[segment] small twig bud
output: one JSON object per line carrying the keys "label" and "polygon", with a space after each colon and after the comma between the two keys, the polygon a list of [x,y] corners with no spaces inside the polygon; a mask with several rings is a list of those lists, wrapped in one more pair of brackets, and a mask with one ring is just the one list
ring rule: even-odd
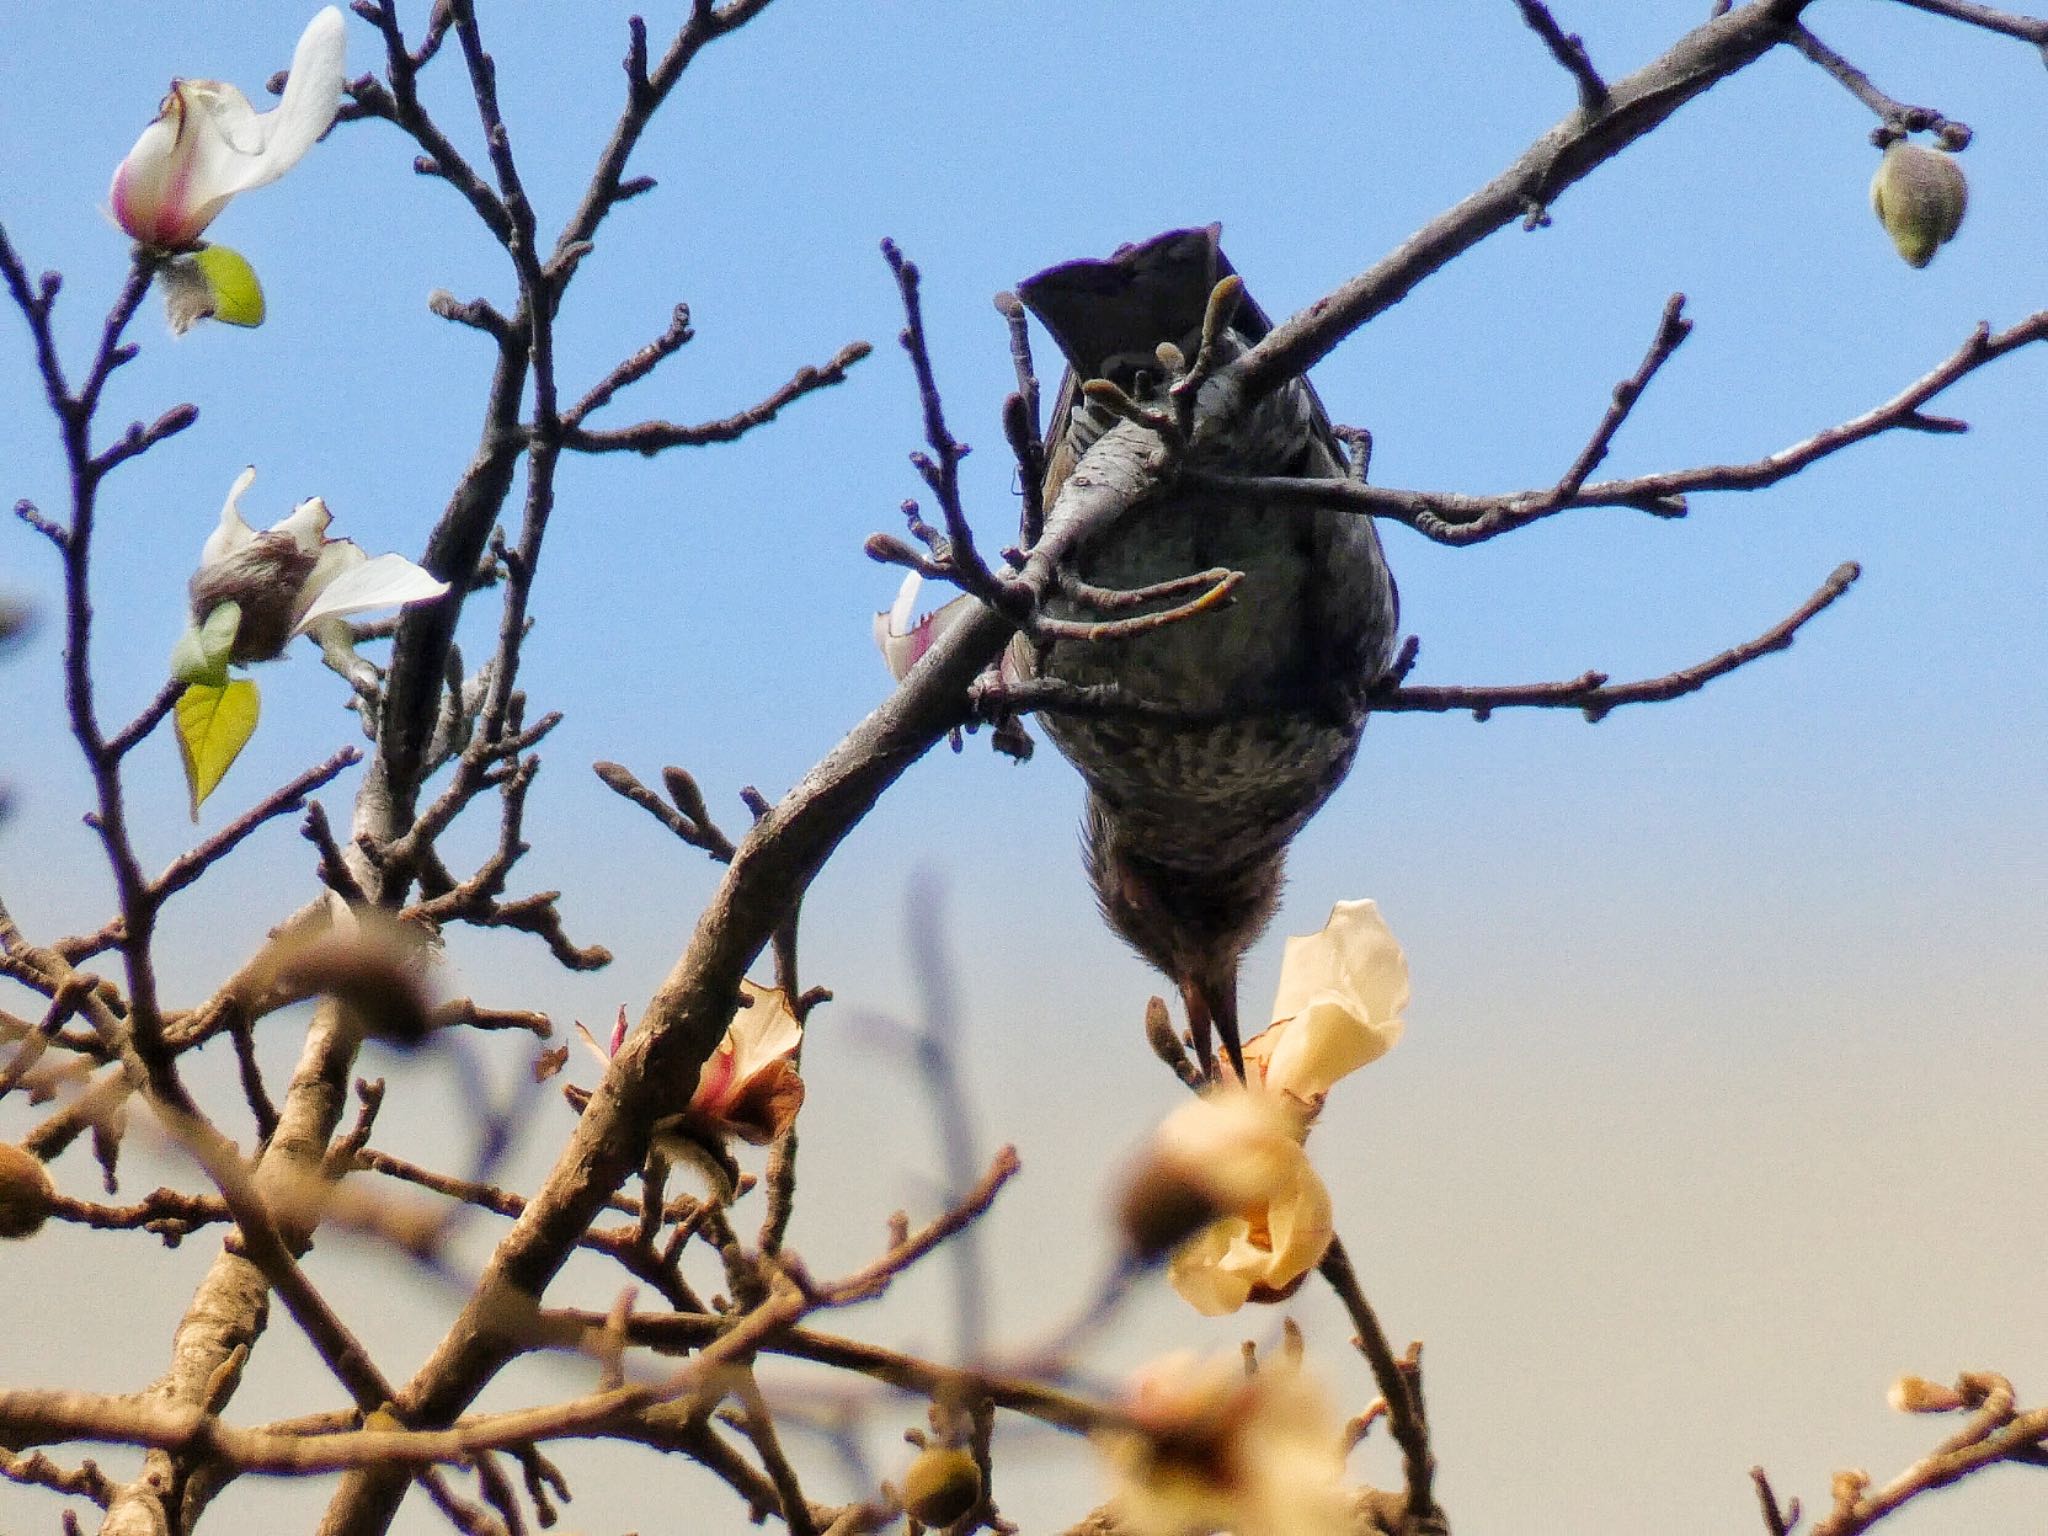
{"label": "small twig bud", "polygon": [[1895,1381],[1887,1393],[1888,1404],[1897,1412],[1920,1414],[1954,1412],[1966,1406],[1964,1397],[1952,1387],[1909,1374]]}

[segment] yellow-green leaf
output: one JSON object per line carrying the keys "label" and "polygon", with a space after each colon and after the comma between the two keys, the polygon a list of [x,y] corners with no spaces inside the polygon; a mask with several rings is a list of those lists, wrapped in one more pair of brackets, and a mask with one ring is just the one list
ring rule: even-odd
{"label": "yellow-green leaf", "polygon": [[197,821],[200,805],[215,789],[256,728],[259,711],[259,692],[254,680],[234,679],[223,684],[189,683],[175,704],[176,733],[190,792],[192,817]]}
{"label": "yellow-green leaf", "polygon": [[193,258],[211,293],[213,318],[225,323],[245,327],[259,326],[265,318],[265,302],[256,274],[247,260],[231,248],[215,244],[206,246],[193,254]]}
{"label": "yellow-green leaf", "polygon": [[171,657],[171,674],[174,679],[188,683],[222,685],[227,682],[227,668],[241,616],[240,603],[230,601],[217,605],[200,624],[190,626],[174,647]]}

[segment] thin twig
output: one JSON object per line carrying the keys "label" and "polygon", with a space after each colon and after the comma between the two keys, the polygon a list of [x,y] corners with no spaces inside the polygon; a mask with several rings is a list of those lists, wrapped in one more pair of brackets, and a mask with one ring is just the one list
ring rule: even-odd
{"label": "thin twig", "polygon": [[786,407],[805,396],[845,381],[849,369],[872,351],[869,343],[857,341],[846,344],[824,366],[799,368],[791,378],[755,404],[726,417],[692,425],[655,420],[644,421],[628,427],[596,430],[576,425],[565,415],[561,442],[564,448],[589,453],[629,451],[651,456],[669,449],[731,442],[775,419]]}
{"label": "thin twig", "polygon": [[1415,1380],[1403,1369],[1361,1287],[1341,1240],[1333,1238],[1319,1269],[1338,1296],[1358,1333],[1355,1341],[1367,1360],[1388,1409],[1389,1428],[1401,1450],[1410,1518],[1421,1521],[1436,1512],[1432,1490],[1435,1462]]}
{"label": "thin twig", "polygon": [[1862,573],[1854,562],[1843,563],[1799,608],[1764,633],[1693,666],[1653,678],[1622,684],[1611,684],[1606,673],[1591,671],[1565,681],[1493,687],[1443,687],[1406,684],[1372,694],[1368,707],[1377,712],[1441,712],[1470,709],[1475,719],[1485,721],[1496,709],[1517,707],[1578,708],[1591,723],[1623,705],[1671,700],[1693,692],[1763,656],[1789,648],[1801,627],[1842,596]]}
{"label": "thin twig", "polygon": [[1788,41],[1800,53],[1828,73],[1878,117],[1881,125],[1873,137],[1880,147],[1913,132],[1933,131],[1948,150],[1962,150],[1971,142],[1972,132],[1966,124],[1952,121],[1935,109],[1909,105],[1895,100],[1874,85],[1869,76],[1821,40],[1803,24],[1795,23],[1788,32]]}
{"label": "thin twig", "polygon": [[1592,64],[1583,40],[1577,34],[1566,34],[1542,0],[1516,0],[1524,22],[1537,34],[1553,57],[1573,78],[1578,91],[1581,107],[1587,113],[1599,112],[1607,101],[1608,88]]}

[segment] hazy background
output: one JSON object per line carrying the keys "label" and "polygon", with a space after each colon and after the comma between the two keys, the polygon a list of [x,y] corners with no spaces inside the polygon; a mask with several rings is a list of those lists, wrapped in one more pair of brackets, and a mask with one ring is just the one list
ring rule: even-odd
{"label": "hazy background", "polygon": [[[1281,934],[1316,929],[1334,899],[1373,895],[1410,951],[1416,996],[1401,1049],[1340,1089],[1313,1144],[1368,1290],[1395,1338],[1423,1337],[1443,1499],[1463,1536],[1534,1530],[1754,1531],[1751,1464],[1815,1505],[1842,1464],[1888,1476],[1950,1427],[1891,1415],[1882,1396],[1896,1375],[1995,1367],[2048,1394],[2040,1273],[2044,879],[2044,352],[2001,362],[1934,403],[1973,433],[1874,441],[1763,495],[1700,497],[1686,522],[1582,511],[1465,552],[1385,529],[1426,683],[1648,675],[1693,662],[1774,623],[1847,557],[1867,576],[1795,646],[1687,700],[1584,724],[1574,713],[1376,720],[1351,781],[1301,839],[1282,917],[1246,969],[1247,1013],[1270,995]],[[608,971],[566,976],[533,940],[455,932],[453,988],[601,1026],[671,965],[717,871],[591,777],[592,759],[688,766],[736,831],[743,783],[778,796],[886,691],[868,622],[896,588],[859,542],[897,523],[921,429],[881,236],[923,264],[927,321],[980,528],[999,544],[1016,506],[996,413],[1011,372],[991,294],[1045,264],[1209,218],[1270,312],[1309,302],[1493,175],[1575,99],[1506,0],[1242,6],[785,2],[699,60],[634,164],[663,185],[614,214],[562,312],[561,375],[571,397],[690,302],[699,338],[606,418],[723,416],[859,335],[878,347],[852,378],[731,448],[564,463],[523,678],[536,712],[560,707],[513,892],[560,886],[571,936],[616,951]],[[1480,493],[1550,483],[1572,459],[1678,289],[1700,326],[1623,430],[1608,472],[1754,458],[1890,397],[1988,320],[2007,326],[2042,304],[2048,78],[2032,49],[1890,5],[1820,3],[1808,21],[1894,93],[1974,125],[1965,229],[1924,273],[1903,266],[1867,207],[1869,113],[1788,49],[1728,82],[1559,201],[1552,229],[1501,233],[1354,339],[1314,375],[1336,418],[1373,429],[1377,482]],[[1049,749],[1020,769],[976,741],[918,765],[848,842],[806,905],[805,977],[837,992],[811,1030],[796,1248],[825,1274],[871,1258],[894,1207],[930,1214],[942,1170],[916,1081],[869,1014],[916,1015],[904,909],[917,879],[940,883],[983,1151],[1016,1140],[1026,1169],[984,1230],[997,1339],[1024,1341],[1073,1303],[1103,1260],[1100,1211],[1122,1154],[1179,1093],[1138,1034],[1152,977],[1097,921],[1074,852],[1079,780]],[[475,443],[487,342],[426,312],[430,289],[507,298],[505,260],[393,129],[357,124],[213,226],[262,273],[273,316],[253,335],[212,326],[173,344],[152,299],[101,431],[192,399],[201,422],[109,482],[95,570],[102,708],[124,720],[162,678],[192,563],[240,466],[261,471],[243,510],[261,526],[315,492],[366,548],[417,551]],[[58,321],[76,369],[122,276],[128,244],[101,216],[107,180],[174,74],[221,76],[257,95],[313,9],[311,5],[12,7],[0,128],[0,218],[31,268],[64,270]],[[0,1382],[134,1390],[154,1377],[215,1233],[166,1256],[143,1234],[84,1234],[0,1249]],[[0,892],[34,939],[99,925],[109,901],[46,625],[0,669],[0,769],[18,792],[0,843]],[[546,232],[566,214],[619,104],[625,6],[485,7],[506,116]],[[168,913],[169,999],[197,1001],[312,884],[312,851],[281,821]],[[567,1448],[573,1531],[743,1531],[745,1511],[705,1473],[630,1452]],[[264,723],[203,818],[210,828],[358,734],[336,681],[308,648],[263,671]],[[455,1302],[329,1238],[310,1261],[389,1375],[409,1377]],[[0,321],[0,492],[62,508],[62,466],[19,317]],[[1099,1493],[1083,1451],[1029,1436],[997,1466],[1000,1503],[1031,1532],[1059,1528]],[[1580,4],[1560,12],[1615,78],[1701,20],[1706,3]],[[394,1080],[378,1141],[459,1165],[446,1066],[370,1061]],[[1104,1374],[1165,1348],[1273,1336],[1275,1311],[1203,1322],[1161,1289],[1114,1337]],[[2037,1477],[2004,1470],[1895,1523],[1899,1532],[2039,1530]],[[341,1402],[282,1318],[231,1413],[238,1423]],[[168,733],[133,757],[128,788],[148,860],[163,863],[193,836]],[[944,1352],[952,1346],[945,1270],[832,1327]],[[1347,1405],[1373,1395],[1340,1316],[1314,1285],[1292,1307]],[[58,616],[52,552],[11,519],[0,527],[0,585]],[[243,1480],[213,1518],[223,1528],[310,1529],[304,1490]],[[534,1100],[515,1178],[536,1178],[572,1125],[553,1090]],[[428,74],[429,97],[464,146],[477,146],[454,49]],[[54,1530],[56,1501],[0,1486],[0,1531]],[[606,1306],[616,1272],[576,1267],[550,1297]],[[884,1473],[920,1414],[897,1405],[876,1423]],[[536,1047],[498,1040],[491,1071],[509,1093]],[[297,1051],[286,1016],[263,1027],[279,1082]],[[233,1062],[209,1051],[194,1076],[228,1103]],[[488,598],[464,622],[472,660],[496,631]],[[590,1373],[564,1366],[519,1388],[573,1394]],[[196,1175],[131,1160],[123,1190]],[[484,851],[496,820],[487,806],[450,848]],[[351,20],[351,73],[379,62],[370,31]],[[56,1170],[74,1194],[98,1183],[82,1150]],[[1358,1473],[1395,1476],[1377,1436]]]}

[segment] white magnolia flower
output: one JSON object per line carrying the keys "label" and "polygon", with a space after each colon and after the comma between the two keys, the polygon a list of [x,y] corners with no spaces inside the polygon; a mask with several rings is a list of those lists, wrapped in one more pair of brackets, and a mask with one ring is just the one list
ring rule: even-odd
{"label": "white magnolia flower", "polygon": [[1110,1508],[1117,1529],[1135,1536],[1205,1536],[1223,1529],[1240,1536],[1347,1536],[1352,1529],[1344,1483],[1343,1430],[1323,1391],[1298,1365],[1268,1357],[1249,1375],[1238,1355],[1203,1361],[1188,1353],[1156,1360],[1135,1381],[1127,1403],[1131,1427],[1099,1432],[1093,1437],[1116,1477]]}
{"label": "white magnolia flower", "polygon": [[[189,587],[193,628],[186,638],[191,652],[216,669],[277,658],[291,639],[309,634],[320,646],[330,666],[353,680],[366,665],[355,653],[348,616],[440,597],[449,586],[399,554],[368,555],[352,541],[325,538],[332,516],[319,496],[300,503],[289,516],[260,534],[243,519],[238,503],[256,477],[252,466],[238,475],[223,507],[219,524],[207,539]],[[226,655],[216,658],[211,645],[194,638],[212,629],[208,619],[229,602],[240,608]],[[182,641],[174,671],[189,680],[188,645]]]}
{"label": "white magnolia flower", "polygon": [[191,250],[210,223],[235,195],[278,179],[328,130],[338,109],[344,80],[345,26],[341,11],[328,5],[309,22],[295,49],[285,90],[276,109],[258,114],[236,86],[213,80],[174,80],[156,119],[145,130],[115,172],[110,191],[111,212],[119,226],[141,244],[171,251]]}

